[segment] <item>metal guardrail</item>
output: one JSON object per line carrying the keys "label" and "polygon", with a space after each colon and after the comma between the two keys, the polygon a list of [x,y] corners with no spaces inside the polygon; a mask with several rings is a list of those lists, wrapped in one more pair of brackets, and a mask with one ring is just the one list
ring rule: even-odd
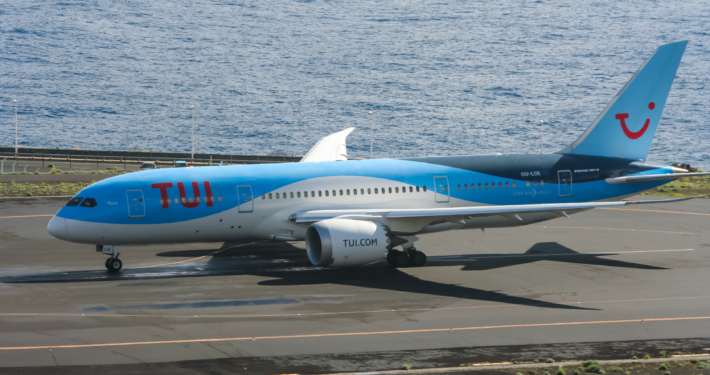
{"label": "metal guardrail", "polygon": [[44,161],[66,161],[70,163],[75,162],[84,162],[132,164],[138,164],[149,161],[159,164],[174,164],[175,161],[182,160],[194,165],[215,165],[221,162],[225,165],[259,164],[268,163],[298,162],[301,157],[262,155],[234,155],[212,154],[195,154],[195,159],[190,159],[191,154],[175,153],[156,153],[150,152],[116,151],[72,150],[65,150],[20,148],[15,155],[14,148],[0,147],[0,158],[14,160],[42,160],[44,165]]}

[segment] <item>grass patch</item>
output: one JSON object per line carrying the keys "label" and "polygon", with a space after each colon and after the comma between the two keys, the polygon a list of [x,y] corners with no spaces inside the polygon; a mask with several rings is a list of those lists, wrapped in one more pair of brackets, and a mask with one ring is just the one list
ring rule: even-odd
{"label": "grass patch", "polygon": [[90,182],[74,182],[70,183],[66,182],[56,183],[42,183],[38,184],[34,183],[17,183],[13,182],[9,183],[0,183],[0,197],[42,196],[74,195],[91,184],[95,183],[95,181]]}
{"label": "grass patch", "polygon": [[702,176],[700,177],[695,177],[679,179],[653,189],[647,191],[641,194],[643,195],[666,196],[671,197],[682,197],[702,195],[706,198],[710,198],[710,176]]}
{"label": "grass patch", "polygon": [[401,367],[402,370],[411,370],[411,365],[407,364],[403,364]]}

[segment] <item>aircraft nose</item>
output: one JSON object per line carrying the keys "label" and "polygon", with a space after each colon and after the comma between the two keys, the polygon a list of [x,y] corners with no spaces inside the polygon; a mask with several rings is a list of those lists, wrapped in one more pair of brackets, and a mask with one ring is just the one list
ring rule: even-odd
{"label": "aircraft nose", "polygon": [[62,218],[63,217],[54,216],[50,221],[47,227],[48,232],[53,236],[59,239],[66,240],[67,236],[67,228],[66,219]]}

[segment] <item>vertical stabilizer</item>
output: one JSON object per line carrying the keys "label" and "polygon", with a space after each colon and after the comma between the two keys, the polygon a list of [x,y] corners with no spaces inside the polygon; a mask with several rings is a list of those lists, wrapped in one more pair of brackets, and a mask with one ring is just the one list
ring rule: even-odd
{"label": "vertical stabilizer", "polygon": [[558,153],[578,154],[640,160],[645,160],[658,124],[668,95],[687,42],[681,41],[660,46],[620,91],[586,131],[574,142]]}

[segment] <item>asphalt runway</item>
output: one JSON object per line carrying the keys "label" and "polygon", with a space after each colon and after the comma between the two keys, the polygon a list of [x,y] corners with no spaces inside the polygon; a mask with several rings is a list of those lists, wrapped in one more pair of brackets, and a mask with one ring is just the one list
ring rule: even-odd
{"label": "asphalt runway", "polygon": [[[334,372],[362,368],[346,358],[386,352],[430,353],[434,351],[509,345],[556,345],[569,343],[710,338],[710,200],[699,199],[680,203],[639,205],[626,208],[598,209],[528,227],[449,232],[421,236],[417,247],[430,257],[425,268],[392,269],[384,263],[352,269],[316,269],[309,265],[302,243],[261,242],[221,249],[222,244],[203,244],[121,247],[124,269],[118,276],[104,270],[105,255],[95,252],[93,246],[74,244],[55,239],[46,232],[47,222],[66,200],[36,198],[0,200],[0,367],[130,364],[235,358],[324,358],[319,370]],[[378,366],[396,369],[402,364],[390,357]]]}

